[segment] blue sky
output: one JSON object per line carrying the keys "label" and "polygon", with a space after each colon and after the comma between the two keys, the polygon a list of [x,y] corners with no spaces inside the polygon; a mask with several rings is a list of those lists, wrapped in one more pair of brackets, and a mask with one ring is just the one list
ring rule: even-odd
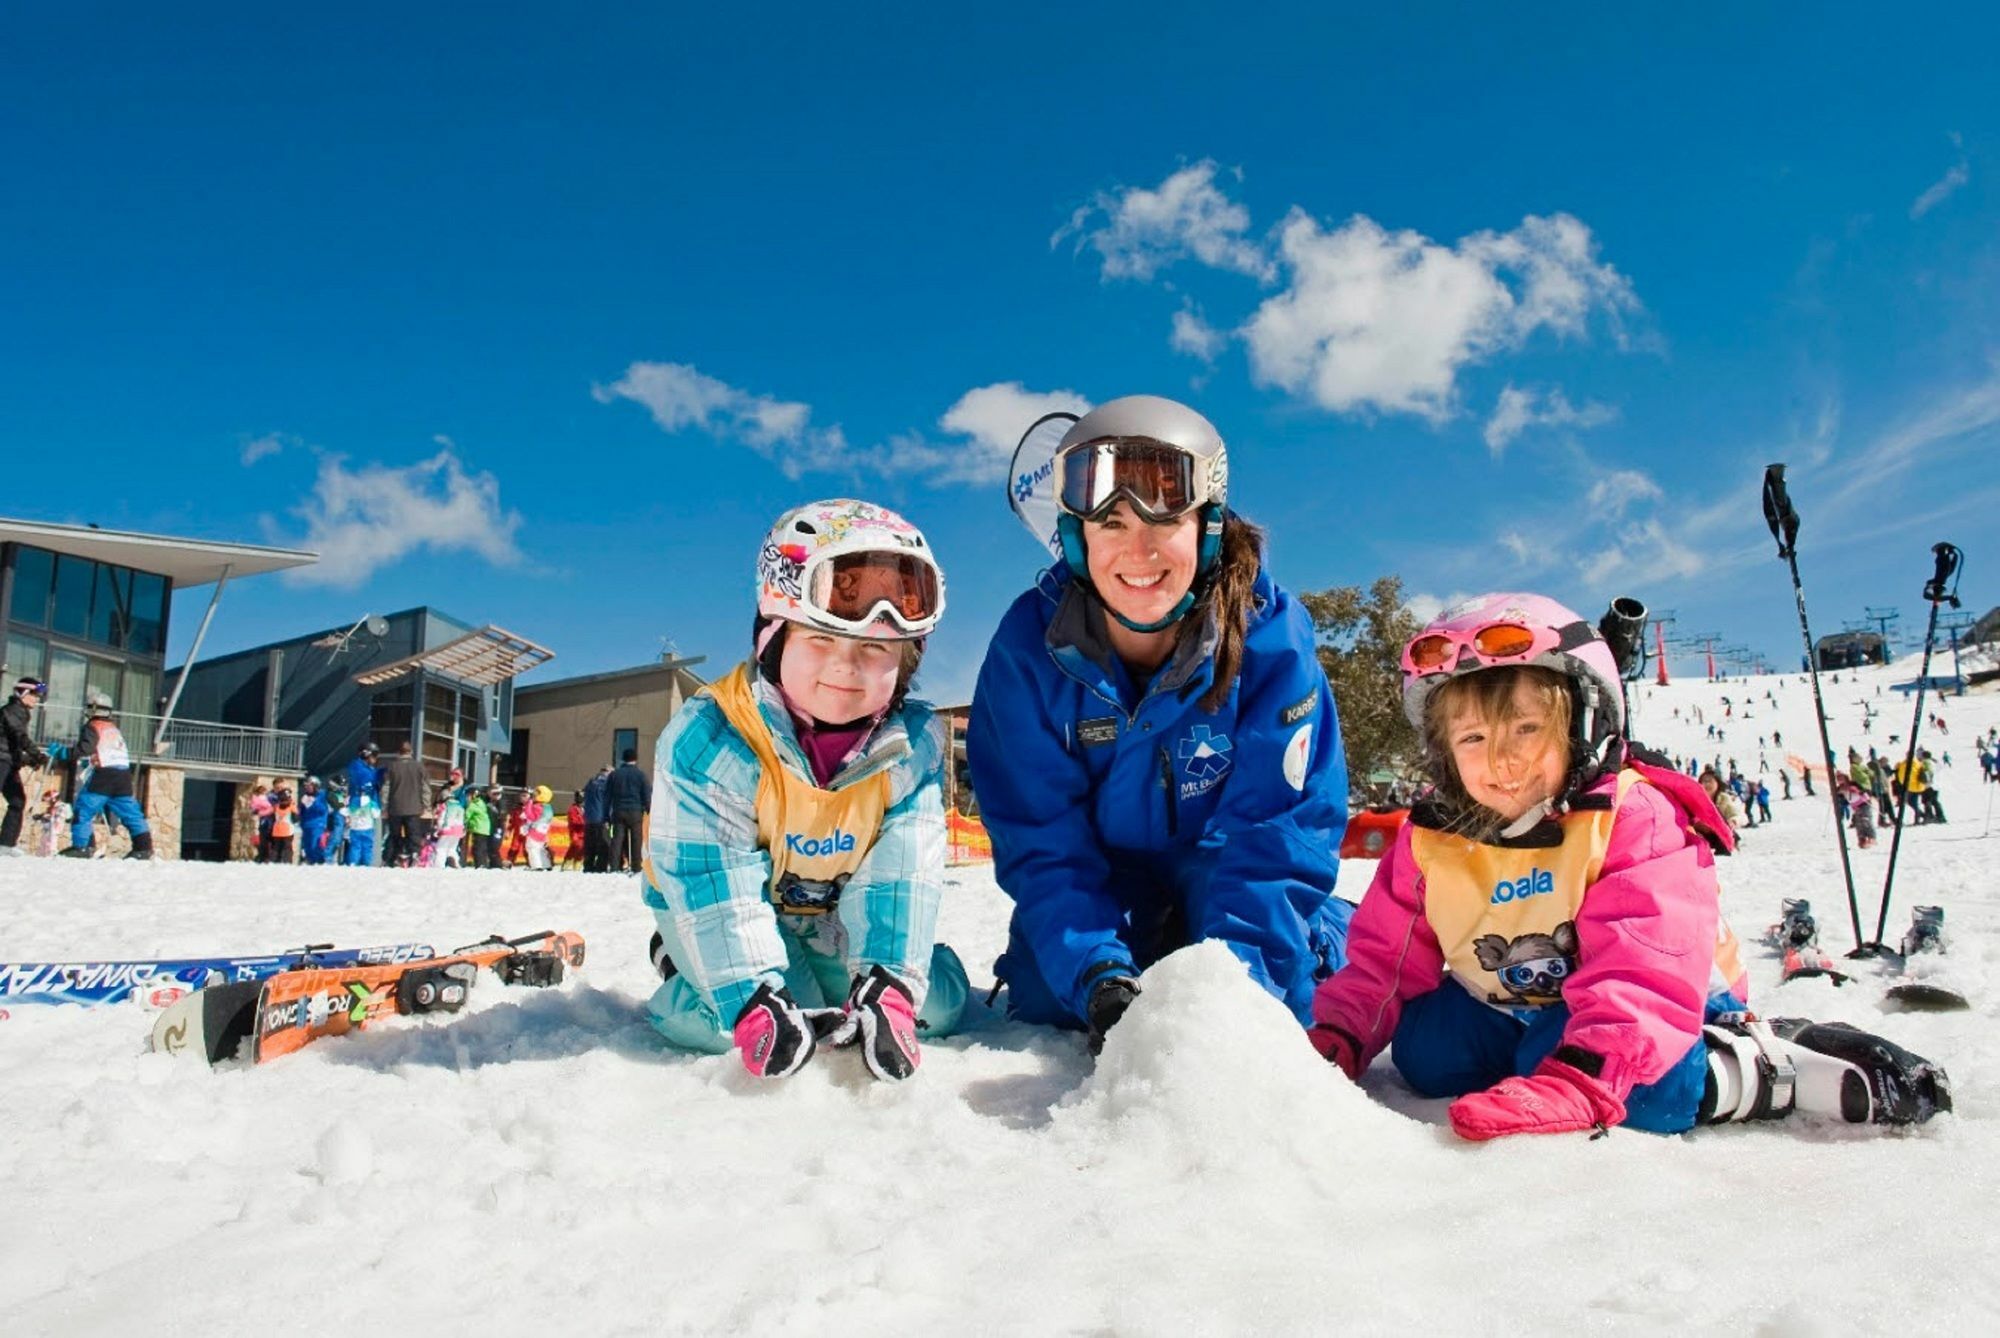
{"label": "blue sky", "polygon": [[[952,604],[925,673],[930,696],[963,700],[994,622],[1040,559],[1001,497],[1006,449],[1041,408],[1143,391],[1187,398],[1215,420],[1232,448],[1232,501],[1271,530],[1274,574],[1297,591],[1400,573],[1419,605],[1489,587],[1533,587],[1594,611],[1620,592],[1791,663],[1798,652],[1790,592],[1756,508],[1762,465],[1790,461],[1816,633],[1889,603],[1918,625],[1932,541],[1966,548],[1968,606],[1992,602],[1982,538],[2000,504],[2000,99],[1993,94],[1994,9],[1692,6],[1633,19],[1608,6],[1456,7],[1145,7],[721,7],[348,6],[332,11],[106,5],[17,7],[0,42],[0,453],[20,462],[0,514],[319,549],[327,559],[304,577],[246,580],[225,598],[207,649],[216,653],[419,603],[505,626],[557,650],[542,678],[630,666],[672,643],[719,673],[746,648],[756,541],[781,508],[820,495],[865,495],[922,524],[946,566]],[[188,644],[204,593],[176,602],[176,650]]]}

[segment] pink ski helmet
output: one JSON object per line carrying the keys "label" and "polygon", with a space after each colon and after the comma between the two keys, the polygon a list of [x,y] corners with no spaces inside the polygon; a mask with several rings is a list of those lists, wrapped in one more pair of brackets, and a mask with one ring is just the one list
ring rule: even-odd
{"label": "pink ski helmet", "polygon": [[1485,668],[1531,664],[1556,671],[1576,686],[1580,701],[1575,723],[1577,738],[1593,757],[1604,742],[1623,730],[1623,688],[1613,653],[1596,628],[1569,608],[1544,596],[1521,592],[1498,592],[1473,597],[1444,610],[1404,647],[1402,659],[1403,704],[1406,716],[1421,734],[1430,695],[1447,680]]}

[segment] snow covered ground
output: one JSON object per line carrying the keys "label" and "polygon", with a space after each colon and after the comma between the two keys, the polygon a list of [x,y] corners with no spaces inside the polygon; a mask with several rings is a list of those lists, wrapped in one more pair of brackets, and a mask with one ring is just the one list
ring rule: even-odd
{"label": "snow covered ground", "polygon": [[[1941,780],[1950,825],[1908,831],[1889,935],[1918,901],[1944,903],[1953,940],[1945,974],[1976,999],[1969,1014],[1886,1014],[1877,981],[1776,983],[1777,962],[1752,948],[1760,1007],[1876,1028],[1949,1067],[1959,1113],[1905,1134],[1794,1125],[1463,1144],[1380,1063],[1357,1090],[1310,1052],[1290,1018],[1212,946],[1163,962],[1094,1067],[1079,1038],[1019,1027],[980,1011],[965,1036],[927,1046],[920,1076],[895,1089],[870,1080],[853,1052],[823,1055],[792,1081],[759,1086],[730,1058],[688,1058],[662,1050],[643,1021],[648,923],[632,878],[562,874],[361,871],[24,860],[0,861],[1,957],[11,960],[272,950],[325,939],[352,945],[417,937],[444,947],[498,931],[579,928],[592,955],[577,979],[546,993],[482,984],[464,1015],[387,1023],[256,1069],[205,1067],[145,1053],[149,1016],[138,1007],[17,1009],[0,1026],[0,1180],[10,1212],[0,1248],[0,1307],[9,1334],[252,1332],[338,1322],[393,1323],[399,1332],[564,1333],[1245,1333],[1581,1327],[1784,1335],[1987,1330],[2000,1316],[1992,1256],[2000,1181],[2000,835],[1990,836],[1971,736],[2000,721],[2000,695],[1942,702],[1955,764]],[[1726,911],[1752,944],[1786,895],[1811,896],[1831,952],[1849,947],[1845,900],[1826,802],[1799,796],[1722,867]],[[1735,757],[1754,773],[1758,734],[1781,729],[1789,753],[1817,755],[1808,688],[1796,677],[1646,689],[1638,708],[1643,735],[1666,750]],[[955,872],[943,928],[981,981],[1003,941],[1008,904],[982,869]],[[1911,704],[1892,692],[1864,737],[1859,706],[1901,666],[1828,684],[1837,749],[1907,733]],[[1871,930],[1887,837],[1854,861]],[[1358,898],[1374,865],[1345,866],[1341,891]],[[1726,727],[1717,746],[1674,707]]]}

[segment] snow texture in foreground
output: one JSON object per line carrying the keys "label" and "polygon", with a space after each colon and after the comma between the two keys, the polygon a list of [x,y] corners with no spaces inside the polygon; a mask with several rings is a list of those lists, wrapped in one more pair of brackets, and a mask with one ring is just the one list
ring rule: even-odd
{"label": "snow texture in foreground", "polygon": [[[6,959],[177,954],[420,938],[445,947],[490,933],[577,927],[589,938],[590,963],[561,989],[531,993],[483,980],[466,1014],[390,1022],[257,1069],[204,1067],[147,1054],[142,1009],[16,1009],[0,1027],[0,1175],[13,1213],[0,1259],[0,1305],[9,1334],[249,1332],[342,1316],[412,1331],[581,1332],[1363,1332],[1418,1325],[1470,1332],[1523,1324],[1785,1335],[1988,1330],[2000,1313],[1991,1255],[2000,1165],[1992,1076],[2000,1066],[2000,883],[1970,736],[2000,719],[2000,696],[1945,701],[1955,765],[1941,781],[1952,824],[1905,837],[1890,937],[1919,901],[1945,904],[1954,948],[1934,969],[1975,1000],[1970,1014],[1888,1014],[1873,972],[1844,989],[1820,979],[1776,988],[1776,960],[1750,949],[1760,1008],[1877,1028],[1950,1068],[1960,1112],[1913,1133],[1754,1125],[1667,1139],[1632,1133],[1461,1144],[1383,1061],[1355,1088],[1315,1057],[1287,1016],[1220,947],[1199,946],[1162,961],[1094,1066],[1078,1036],[1018,1026],[975,1005],[967,1034],[927,1046],[920,1075],[900,1088],[872,1082],[853,1052],[823,1055],[793,1081],[757,1084],[733,1060],[668,1053],[645,1025],[647,918],[630,877],[0,861]],[[1811,895],[1832,953],[1851,939],[1827,806],[1797,797],[1723,865],[1725,910],[1751,945],[1789,895]],[[1647,689],[1637,714],[1649,742],[1754,763],[1757,733],[1782,728],[1795,753],[1814,751],[1808,689],[1796,677]],[[955,872],[943,928],[981,983],[1004,940],[1008,904],[984,869]],[[1845,674],[1830,692],[1837,749],[1908,730],[1909,702],[1890,694],[1867,737],[1856,704],[1878,679]],[[1723,693],[1740,703],[1719,750],[1670,710],[1698,704],[1716,721]],[[1887,840],[1854,860],[1871,933]],[[1345,866],[1341,890],[1358,898],[1374,866]]]}

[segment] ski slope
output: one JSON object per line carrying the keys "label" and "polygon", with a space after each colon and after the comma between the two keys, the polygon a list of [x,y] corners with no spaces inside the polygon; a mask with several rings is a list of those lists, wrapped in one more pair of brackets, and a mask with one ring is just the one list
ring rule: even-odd
{"label": "ski slope", "polygon": [[[2000,695],[1943,702],[1955,764],[1940,781],[1951,824],[1908,831],[1890,936],[1918,901],[1944,903],[1954,946],[1939,964],[1976,1002],[1970,1014],[1885,1015],[1876,981],[1775,983],[1777,962],[1751,949],[1757,1006],[1876,1028],[1949,1067],[1959,1113],[1903,1134],[1791,1123],[1660,1138],[1631,1132],[1464,1145],[1379,1062],[1358,1090],[1310,1052],[1292,1021],[1215,946],[1164,961],[1094,1067],[1079,1037],[1019,1027],[977,1007],[966,1035],[926,1046],[923,1071],[900,1088],[870,1081],[855,1053],[824,1054],[792,1081],[758,1085],[730,1058],[685,1058],[656,1045],[640,1009],[652,986],[637,880],[617,876],[0,860],[5,959],[200,953],[421,939],[443,947],[498,932],[576,927],[591,944],[587,967],[558,990],[524,993],[484,980],[466,1014],[391,1022],[258,1068],[207,1068],[144,1052],[149,1016],[138,1007],[15,1010],[0,1026],[0,1177],[10,1209],[0,1260],[0,1306],[9,1334],[246,1333],[350,1321],[415,1333],[1221,1333],[1493,1331],[1498,1324],[1780,1335],[1986,1330],[2000,1319],[2000,1281],[1990,1266],[2000,1171],[2000,880],[1970,739],[2000,719]],[[1723,868],[1725,910],[1752,945],[1784,896],[1810,895],[1831,952],[1849,947],[1844,895],[1824,795],[1785,803]],[[1790,752],[1816,754],[1808,687],[1796,677],[1642,690],[1639,733],[1668,752],[1717,752],[1673,707],[1719,716],[1721,695],[1761,703],[1727,721],[1723,752],[1752,772],[1756,733],[1782,730]],[[943,925],[981,983],[1004,940],[1008,905],[983,869],[954,872]],[[1836,747],[1907,733],[1910,702],[1890,693],[1868,737],[1853,702],[1877,685],[1869,672],[1828,687]],[[1889,841],[1855,861],[1870,928]],[[1341,890],[1358,898],[1374,866],[1346,865]]]}

